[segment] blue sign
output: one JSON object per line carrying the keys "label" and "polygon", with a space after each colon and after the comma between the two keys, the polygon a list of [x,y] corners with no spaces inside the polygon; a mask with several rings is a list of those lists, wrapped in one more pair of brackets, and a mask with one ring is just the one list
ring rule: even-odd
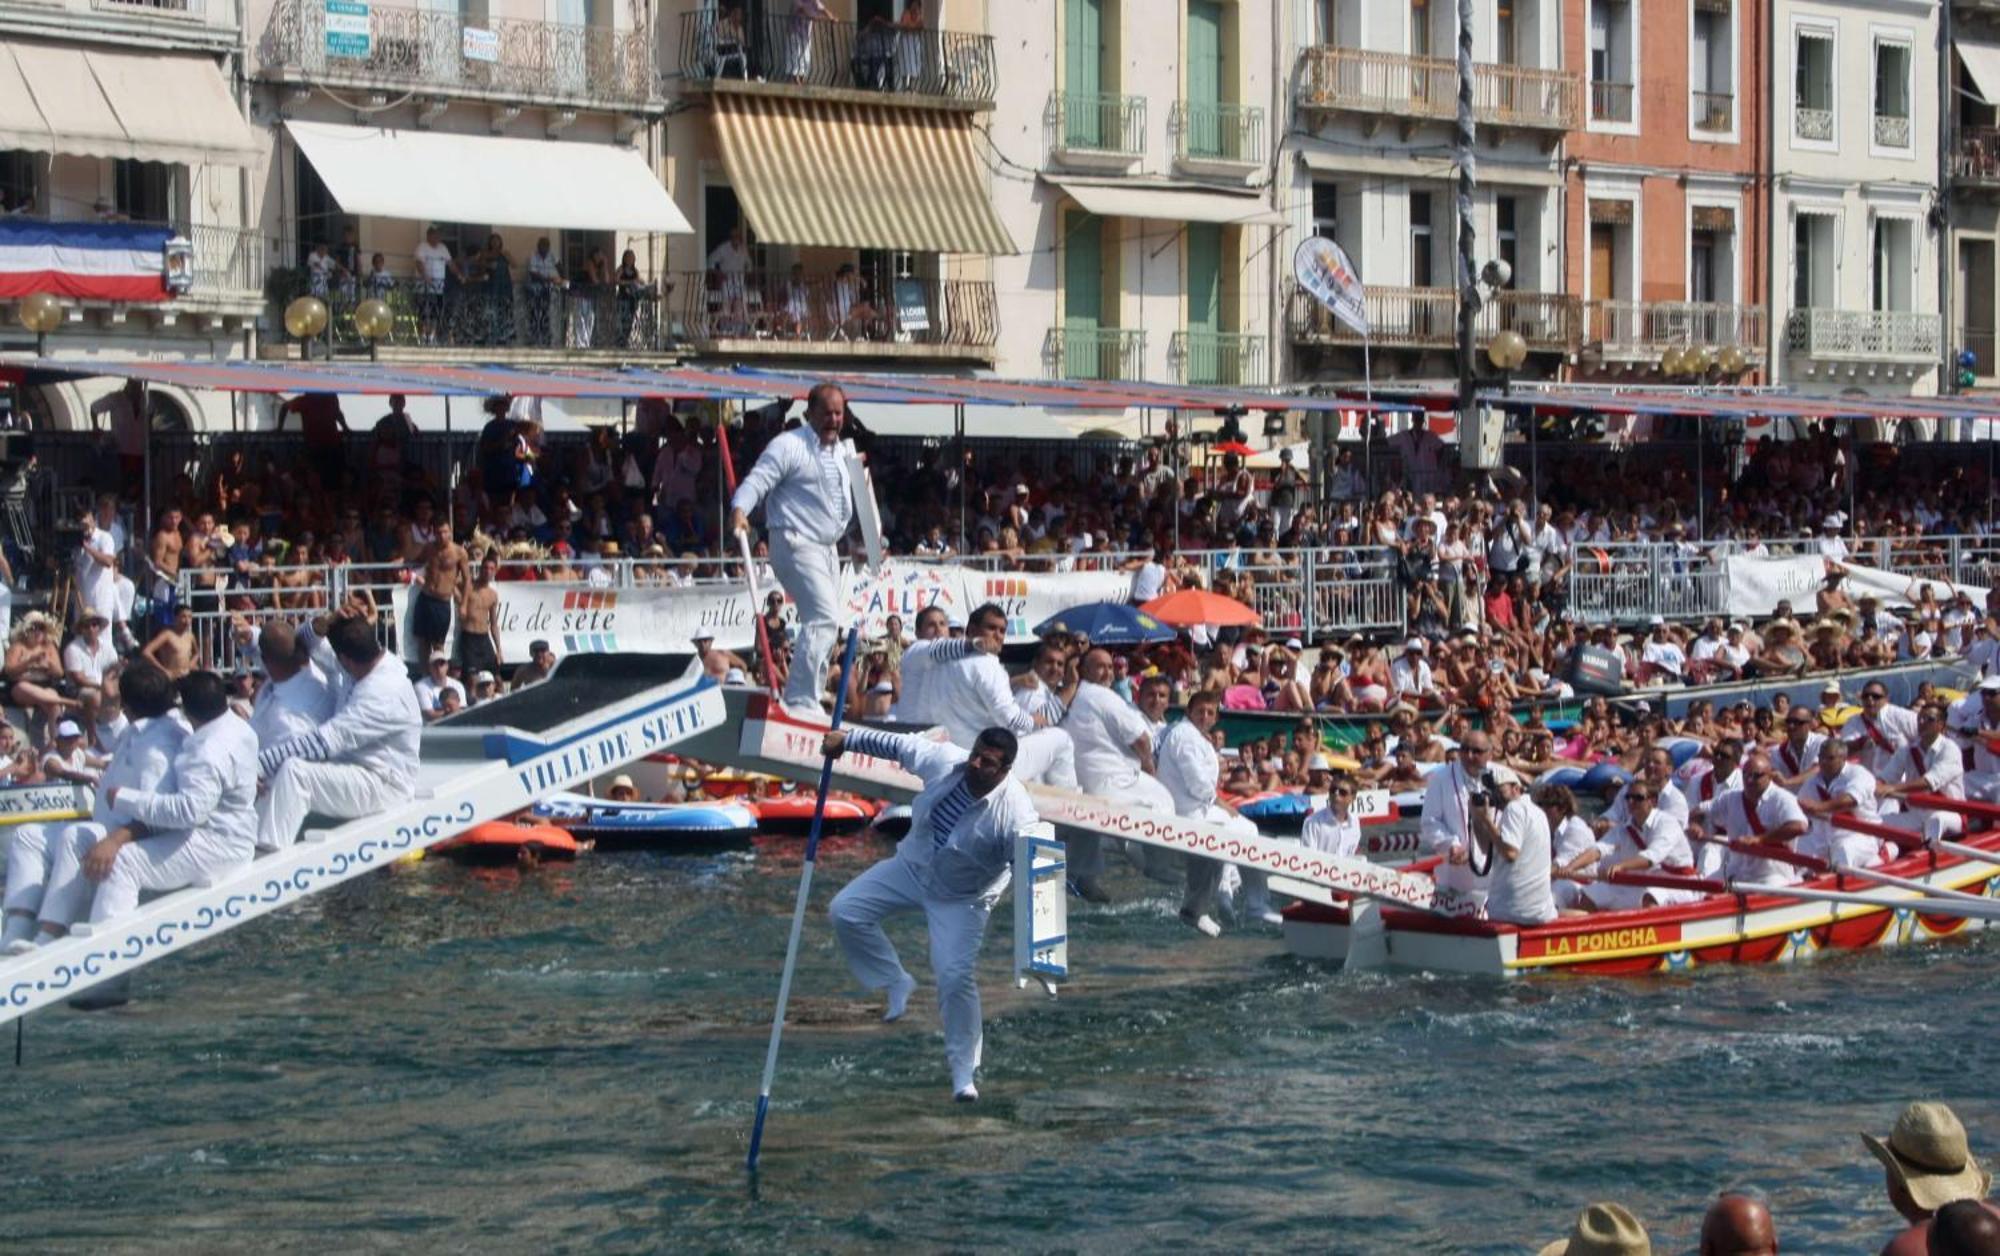
{"label": "blue sign", "polygon": [[325,0],[324,26],[326,56],[338,58],[365,59],[369,57],[371,39],[369,6],[366,0]]}

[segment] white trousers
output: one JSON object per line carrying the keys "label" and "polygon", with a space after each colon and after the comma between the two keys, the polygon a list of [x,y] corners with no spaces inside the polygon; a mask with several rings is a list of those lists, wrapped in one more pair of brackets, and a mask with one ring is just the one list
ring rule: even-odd
{"label": "white trousers", "polygon": [[104,616],[110,625],[120,625],[129,623],[135,605],[136,587],[130,578],[120,574],[108,580],[101,580],[93,589],[88,609]]}
{"label": "white trousers", "polygon": [[1963,817],[1954,812],[1919,809],[1906,809],[1895,814],[1882,816],[1882,824],[1908,832],[1919,833],[1927,840],[1956,837],[1964,832]]}
{"label": "white trousers", "polygon": [[1075,765],[1074,743],[1068,733],[1059,728],[1043,728],[1021,736],[1012,774],[1020,781],[1073,789],[1080,788]]}
{"label": "white trousers", "polygon": [[[1185,858],[1185,884],[1182,911],[1196,915],[1213,915],[1216,895],[1221,882],[1224,865],[1222,861],[1188,854]],[[1211,805],[1199,810],[1189,817],[1208,821],[1235,835],[1257,836],[1258,832],[1253,822],[1218,805]]]}
{"label": "white trousers", "polygon": [[946,1053],[954,1092],[972,1083],[982,1055],[982,1015],[975,964],[991,909],[1008,882],[1004,876],[991,891],[974,899],[945,899],[928,894],[916,881],[902,860],[893,856],[874,865],[836,895],[828,911],[853,977],[868,989],[884,989],[908,976],[879,922],[890,916],[922,911],[928,922],[931,960],[946,1044]]}
{"label": "white trousers", "polygon": [[820,706],[825,666],[837,636],[837,615],[841,601],[839,560],[834,545],[813,542],[781,530],[770,533],[771,562],[780,582],[795,603],[800,622],[783,697],[785,702]]}
{"label": "white trousers", "polygon": [[[1170,814],[1175,813],[1172,797],[1158,779],[1134,770],[1130,775],[1116,779],[1101,777],[1079,782],[1078,788],[1092,796]],[[1068,828],[1064,834],[1068,862],[1073,876],[1095,879],[1103,874],[1102,835]],[[1178,853],[1146,844],[1129,842],[1124,843],[1128,859],[1139,869],[1166,881],[1179,882]]]}
{"label": "white trousers", "polygon": [[[94,925],[133,911],[143,890],[171,891],[249,864],[251,853],[225,837],[200,828],[164,832],[124,845],[119,851],[109,875],[96,886],[88,917]],[[51,907],[72,914],[92,887],[82,870],[82,860],[106,833],[103,826],[86,822],[69,826],[55,852],[41,919],[55,923],[74,923],[73,913],[66,921],[51,915]]]}
{"label": "white trousers", "polygon": [[6,913],[4,932],[0,938],[9,941],[32,936],[45,894],[53,846],[66,826],[62,824],[30,823],[14,827],[8,841],[5,891],[0,903]]}
{"label": "white trousers", "polygon": [[[109,834],[107,826],[91,821],[81,821],[50,827],[46,840],[46,872],[37,915],[39,921],[68,927],[88,915],[97,886],[81,874],[81,860],[95,844]],[[10,862],[8,907],[13,906],[13,869]]]}
{"label": "white trousers", "polygon": [[354,819],[382,812],[395,804],[408,800],[409,794],[365,767],[356,764],[311,762],[292,758],[284,762],[257,803],[259,826],[256,846],[259,851],[278,851],[296,842],[308,813],[316,812],[342,819]]}
{"label": "white trousers", "polygon": [[1964,792],[1968,799],[1986,802],[2000,802],[2000,773],[1976,772],[1966,772],[1963,779]]}

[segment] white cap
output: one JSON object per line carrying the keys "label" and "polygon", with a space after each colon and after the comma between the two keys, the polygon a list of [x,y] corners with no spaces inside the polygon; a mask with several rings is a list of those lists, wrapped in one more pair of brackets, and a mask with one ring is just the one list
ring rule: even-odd
{"label": "white cap", "polygon": [[1404,652],[1424,652],[1427,647],[1422,637],[1413,637],[1406,640],[1403,648]]}
{"label": "white cap", "polygon": [[1322,753],[1315,753],[1308,761],[1306,770],[1310,772],[1319,771],[1329,772],[1333,769],[1330,760]]}
{"label": "white cap", "polygon": [[82,728],[73,720],[66,719],[59,722],[56,731],[56,737],[61,738],[78,737],[82,736]]}
{"label": "white cap", "polygon": [[1522,778],[1511,768],[1504,765],[1492,765],[1487,771],[1495,785],[1514,785],[1518,786],[1524,784]]}
{"label": "white cap", "polygon": [[429,653],[429,662],[449,661],[449,654],[444,648],[435,648]]}
{"label": "white cap", "polygon": [[2000,691],[2000,676],[1989,676],[1981,681],[1978,687],[1980,691],[1987,692]]}
{"label": "white cap", "polygon": [[1648,623],[1650,627],[1660,627],[1664,626],[1665,622],[1663,617],[1656,614],[1649,618]]}
{"label": "white cap", "polygon": [[747,677],[743,668],[737,667],[731,667],[725,672],[724,684],[739,685],[747,683]]}
{"label": "white cap", "polygon": [[488,683],[494,683],[496,679],[495,675],[490,671],[482,669],[476,672],[473,677],[473,684]]}
{"label": "white cap", "polygon": [[1286,648],[1294,652],[1299,652],[1304,648],[1302,640],[1295,636],[1287,639],[1285,643]]}
{"label": "white cap", "polygon": [[613,777],[609,789],[626,788],[636,789],[636,783],[629,774],[621,773]]}
{"label": "white cap", "polygon": [[1840,684],[1834,680],[1829,680],[1823,684],[1820,690],[1821,696],[1830,695],[1839,696],[1842,692]]}

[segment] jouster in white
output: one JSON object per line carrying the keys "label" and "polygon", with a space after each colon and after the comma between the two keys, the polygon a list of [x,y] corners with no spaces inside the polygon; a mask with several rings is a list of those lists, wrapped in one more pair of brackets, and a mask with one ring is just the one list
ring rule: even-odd
{"label": "jouster in white", "polygon": [[1301,830],[1301,843],[1309,849],[1340,856],[1357,856],[1360,850],[1361,828],[1359,815],[1353,810],[1354,788],[1351,782],[1342,781],[1335,783],[1326,803],[1308,815]]}
{"label": "jouster in white", "polygon": [[[1955,741],[1943,735],[1946,711],[1941,704],[1926,704],[1918,713],[1918,734],[1893,757],[1877,791],[1879,797],[1902,799],[1921,793],[1961,800],[1965,797],[1963,757]],[[1963,833],[1963,818],[1957,812],[1907,806],[1903,811],[1884,817],[1884,823],[1906,831],[1921,833],[1928,841]]]}
{"label": "jouster in white", "polygon": [[917,614],[915,624],[918,640],[903,650],[899,666],[900,684],[892,718],[904,723],[928,725],[940,722],[931,714],[932,707],[929,700],[930,682],[937,664],[937,651],[953,643],[948,635],[948,622],[944,611],[936,607],[927,607]]}
{"label": "jouster in white", "polygon": [[2000,677],[1984,679],[1976,690],[1952,706],[1949,717],[1949,732],[1959,740],[1965,769],[1963,785],[1966,798],[1986,802],[2000,802]]}
{"label": "jouster in white", "polygon": [[732,497],[732,527],[747,534],[749,513],[763,506],[773,569],[795,604],[801,622],[783,697],[788,706],[819,713],[822,675],[837,633],[837,618],[842,599],[839,558],[836,548],[853,518],[852,486],[839,443],[846,416],[846,398],[838,387],[824,383],[810,390],[803,424],[771,440]]}
{"label": "jouster in white", "polygon": [[1879,779],[1887,779],[1891,763],[1897,751],[1917,737],[1917,723],[1915,711],[1888,703],[1886,690],[1877,682],[1870,682],[1862,691],[1863,710],[1845,721],[1839,735],[1849,743],[1850,759],[1858,762]]}
{"label": "jouster in white", "polygon": [[364,618],[338,618],[328,634],[339,669],[353,681],[350,688],[336,700],[335,714],[319,728],[263,750],[258,761],[268,790],[259,798],[258,848],[280,850],[295,841],[306,816],[313,811],[344,820],[379,813],[414,796],[423,718],[401,659],[382,650]]}
{"label": "jouster in white", "polygon": [[896,761],[924,783],[912,806],[911,828],[894,855],[876,864],[836,895],[829,910],[840,946],[856,979],[866,987],[889,992],[885,1020],[899,1020],[916,985],[880,926],[887,916],[921,911],[926,917],[954,1096],[962,1100],[977,1099],[975,1077],[982,1051],[981,1004],[974,968],[991,908],[1008,883],[1015,839],[1039,819],[1026,791],[1009,773],[1014,737],[1002,730],[976,742],[971,751],[913,736],[859,729],[826,734],[826,753],[836,755],[846,750]]}
{"label": "jouster in white", "polygon": [[1684,824],[1659,806],[1649,792],[1642,789],[1643,800],[1635,800],[1626,819],[1612,828],[1600,844],[1600,857],[1595,867],[1601,880],[1584,888],[1583,894],[1591,905],[1601,910],[1626,910],[1648,905],[1663,905],[1692,901],[1700,896],[1689,890],[1622,884],[1601,879],[1616,872],[1646,872],[1692,875],[1694,859]]}
{"label": "jouster in white", "polygon": [[1875,781],[1865,768],[1848,760],[1846,744],[1835,738],[1824,743],[1816,767],[1799,786],[1796,795],[1801,808],[1809,818],[1809,829],[1796,848],[1802,853],[1822,859],[1838,867],[1871,867],[1882,863],[1881,842],[1875,837],[1838,826],[1832,817],[1843,813],[1863,822],[1879,822]]}
{"label": "jouster in white", "polygon": [[257,693],[250,720],[261,750],[270,748],[317,729],[335,714],[335,695],[326,677],[312,660],[309,648],[290,625],[272,624],[262,629],[256,656],[269,680]]}
{"label": "jouster in white", "polygon": [[1787,737],[1772,750],[1772,757],[1782,782],[1792,789],[1790,782],[1797,781],[1815,769],[1819,761],[1820,748],[1827,740],[1825,734],[1815,731],[1818,721],[1814,716],[1803,710],[1795,709],[1787,718]]}
{"label": "jouster in white", "polygon": [[[1743,769],[1743,787],[1722,793],[1710,806],[1706,816],[1709,833],[1727,840],[1789,847],[1805,834],[1809,823],[1795,796],[1772,783],[1772,767],[1767,757],[1755,754]],[[1697,859],[1698,875],[1713,876],[1720,872],[1728,881],[1749,884],[1785,885],[1801,880],[1799,868],[1793,864],[1711,844],[1704,844]]]}
{"label": "jouster in white", "polygon": [[[1560,824],[1552,826],[1552,864],[1555,869],[1568,868],[1587,852],[1599,852],[1598,836],[1587,821],[1573,813],[1564,817]],[[1551,892],[1557,907],[1562,911],[1583,906],[1582,886],[1572,878],[1552,881]]]}
{"label": "jouster in white", "polygon": [[[1209,735],[1220,715],[1216,695],[1206,692],[1194,695],[1187,704],[1186,718],[1168,728],[1156,753],[1159,778],[1173,800],[1176,815],[1200,819],[1242,836],[1256,836],[1257,827],[1218,799],[1220,761]],[[1182,919],[1210,937],[1220,934],[1213,912],[1223,870],[1220,861],[1189,855],[1185,861],[1185,888],[1181,913]]]}
{"label": "jouster in white", "polygon": [[[1107,686],[1115,668],[1108,653],[1094,648],[1080,662],[1080,679],[1072,695],[1061,731],[1074,748],[1076,785],[1085,792],[1169,813],[1173,812],[1173,797],[1148,771],[1154,767],[1152,740],[1145,716]],[[1102,843],[1098,835],[1077,833],[1068,840],[1069,858],[1081,892],[1094,899],[1103,892],[1096,882],[1103,870]]]}

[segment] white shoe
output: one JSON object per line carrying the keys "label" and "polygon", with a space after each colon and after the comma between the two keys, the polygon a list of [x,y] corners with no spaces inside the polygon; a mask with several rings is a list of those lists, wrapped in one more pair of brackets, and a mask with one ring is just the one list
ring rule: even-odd
{"label": "white shoe", "polygon": [[20,956],[29,954],[36,950],[38,945],[34,939],[30,938],[17,939],[7,943],[4,949],[4,954],[8,956]]}
{"label": "white shoe", "polygon": [[979,1093],[975,1084],[968,1083],[954,1090],[953,1100],[959,1103],[974,1103],[979,1099]]}
{"label": "white shoe", "polygon": [[1283,925],[1284,918],[1280,912],[1267,907],[1255,917],[1266,925]]}
{"label": "white shoe", "polygon": [[902,1018],[906,1011],[909,999],[917,985],[916,979],[905,972],[900,980],[892,983],[887,992],[887,1005],[882,1019],[886,1023],[894,1022]]}
{"label": "white shoe", "polygon": [[1223,928],[1210,916],[1204,913],[1198,916],[1184,910],[1181,914],[1181,919],[1202,934],[1210,938],[1216,938],[1220,936]]}

